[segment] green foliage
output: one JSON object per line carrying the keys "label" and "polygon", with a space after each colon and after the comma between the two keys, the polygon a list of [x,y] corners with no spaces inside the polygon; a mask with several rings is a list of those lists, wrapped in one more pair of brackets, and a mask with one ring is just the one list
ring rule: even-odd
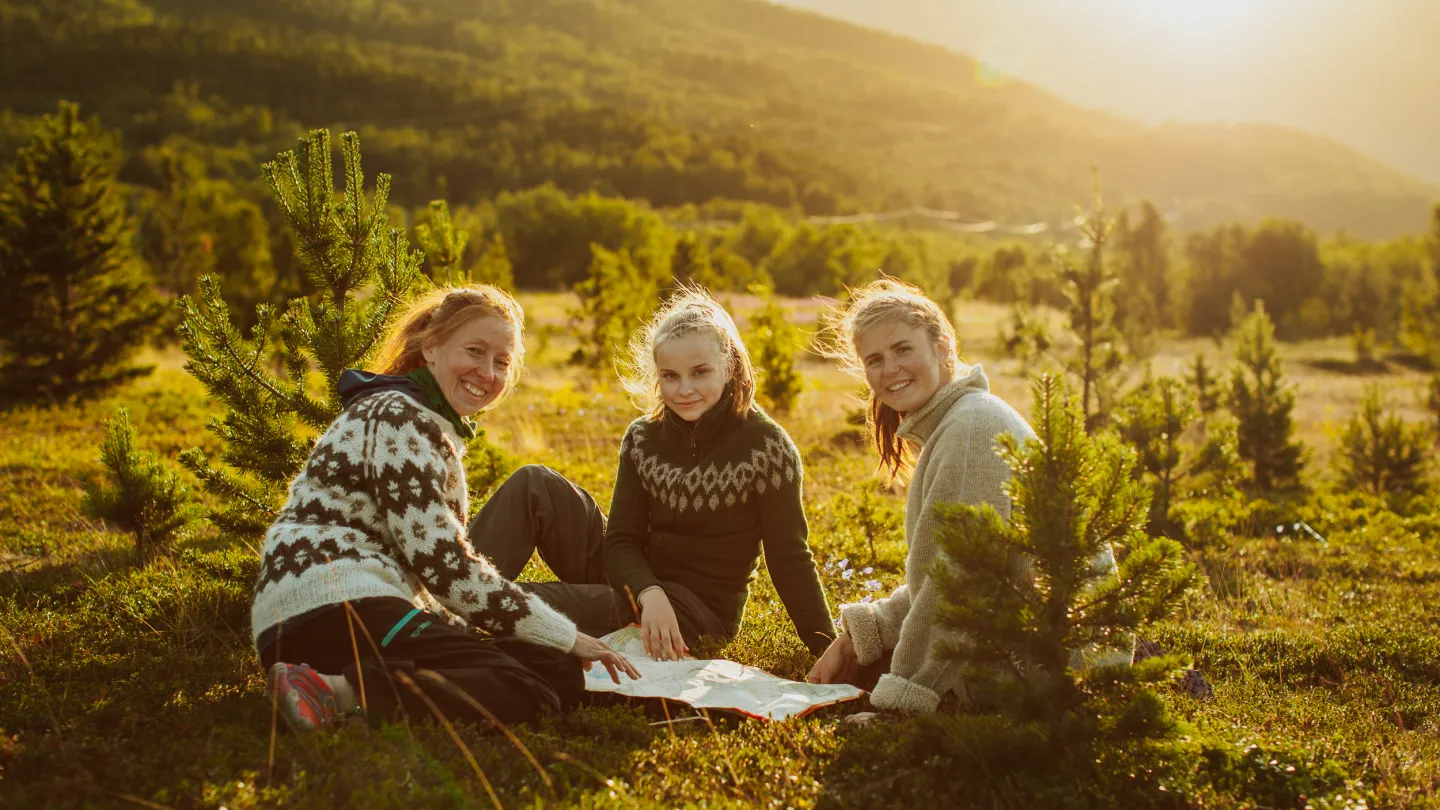
{"label": "green foliage", "polygon": [[110,521],[134,535],[137,560],[144,562],[170,548],[177,535],[193,516],[189,488],[181,481],[177,471],[169,469],[152,454],[138,450],[138,436],[126,408],[120,407],[114,419],[105,422],[105,437],[101,447],[101,460],[105,470],[105,479],[88,485],[82,508],[89,514]]}
{"label": "green foliage", "polygon": [[[1144,530],[1151,499],[1147,488],[1133,477],[1135,454],[1109,435],[1087,436],[1079,402],[1060,379],[1047,375],[1033,383],[1033,417],[1038,439],[1022,446],[1009,435],[1000,437],[1000,452],[1014,473],[1009,487],[1012,509],[1008,522],[990,506],[945,506],[939,540],[947,562],[935,572],[943,600],[939,622],[956,633],[951,654],[969,686],[989,696],[1009,717],[1059,723],[1089,704],[1088,713],[1103,704],[1116,734],[1143,736],[1164,726],[1153,698],[1138,686],[1172,675],[1179,662],[1166,656],[1128,667],[1130,636],[1139,628],[1171,614],[1195,576],[1174,540],[1149,537]],[[1119,567],[1111,569],[1112,545],[1121,550]],[[1128,666],[1114,665],[1119,656]]]}
{"label": "green foliage", "polygon": [[576,350],[572,360],[595,369],[610,369],[634,330],[640,327],[659,299],[660,291],[669,277],[651,274],[644,265],[638,265],[627,251],[611,251],[597,244],[593,246],[593,254],[588,277],[573,289],[580,302],[570,313],[572,325],[582,336],[581,345]]}
{"label": "green foliage", "polygon": [[506,245],[500,231],[493,231],[486,242],[479,258],[469,272],[470,280],[475,283],[492,285],[511,292],[515,291],[515,280]]}
{"label": "green foliage", "polygon": [[1225,403],[1237,422],[1239,454],[1250,468],[1252,483],[1261,494],[1284,486],[1297,484],[1302,462],[1302,446],[1293,439],[1294,428],[1292,414],[1295,402],[1295,391],[1284,382],[1282,366],[1274,340],[1274,326],[1262,302],[1256,301],[1254,309],[1235,330],[1235,355],[1240,365],[1233,369]]}
{"label": "green foliage", "polygon": [[1243,226],[1231,224],[1189,234],[1185,244],[1186,269],[1179,320],[1189,335],[1220,337],[1232,327],[1230,305],[1244,275],[1243,255],[1249,240],[1249,233]]}
{"label": "green foliage", "polygon": [[627,200],[602,197],[594,193],[572,197],[550,185],[523,192],[501,195],[496,202],[496,221],[513,267],[515,283],[525,288],[570,287],[583,282],[592,269],[595,255],[591,247],[596,245],[612,253],[625,252],[638,272],[646,278],[660,278],[668,274],[675,235],[653,211]]}
{"label": "green foliage", "polygon": [[[1147,533],[1183,540],[1194,540],[1186,535],[1184,516],[1194,516],[1196,510],[1185,502],[1202,498],[1233,505],[1239,496],[1237,486],[1243,474],[1233,424],[1218,420],[1202,422],[1196,402],[1182,382],[1171,377],[1148,378],[1118,403],[1115,424],[1120,437],[1136,449],[1138,456],[1136,471],[1151,490],[1152,496]],[[1207,533],[1230,528],[1207,526]],[[1186,437],[1196,433],[1203,434],[1198,442]]]}
{"label": "green foliage", "polygon": [[130,248],[135,230],[112,168],[112,139],[93,121],[81,121],[77,105],[62,102],[56,114],[47,115],[17,158],[0,193],[0,286],[5,290],[0,317],[0,399],[60,398],[101,387],[151,371],[131,363],[135,353],[154,331],[165,307],[151,292],[147,273]]}
{"label": "green foliage", "polygon": [[1215,374],[1211,369],[1203,352],[1197,352],[1192,361],[1185,382],[1193,389],[1196,406],[1200,412],[1202,419],[1207,418],[1218,410],[1221,404],[1222,393]]}
{"label": "green foliage", "polygon": [[1116,222],[1114,234],[1120,289],[1117,295],[1116,320],[1132,352],[1137,352],[1140,346],[1152,340],[1155,332],[1172,324],[1174,310],[1171,291],[1172,273],[1170,266],[1169,233],[1165,218],[1153,202],[1146,200],[1140,205],[1138,222],[1131,223],[1128,211],[1122,210]]}
{"label": "green foliage", "polygon": [[829,507],[834,515],[845,524],[854,528],[867,544],[869,556],[868,560],[872,565],[880,560],[876,542],[903,540],[903,515],[889,500],[879,497],[872,486],[861,486],[857,497],[843,492],[835,496]]}
{"label": "green foliage", "polygon": [[1116,312],[1114,294],[1119,277],[1106,256],[1107,245],[1115,226],[1108,216],[1100,197],[1097,178],[1095,195],[1091,210],[1082,220],[1079,227],[1084,253],[1083,263],[1073,262],[1065,251],[1056,256],[1064,286],[1070,329],[1078,344],[1064,365],[1080,382],[1080,401],[1087,428],[1097,425],[1107,410],[1117,374],[1125,360],[1125,354],[1120,345],[1120,333],[1115,325]]}
{"label": "green foliage", "polygon": [[[223,503],[211,516],[219,526],[238,533],[258,533],[271,522],[286,488],[306,460],[315,437],[340,413],[336,387],[344,369],[362,366],[377,348],[389,324],[420,277],[421,258],[398,229],[385,230],[389,176],[378,175],[372,200],[366,200],[358,136],[348,132],[342,138],[345,180],[343,197],[336,198],[328,131],[318,129],[262,168],[262,175],[295,234],[307,274],[319,292],[318,299],[294,299],[278,322],[270,306],[259,305],[250,338],[243,337],[232,321],[217,278],[201,278],[198,296],[181,298],[183,320],[178,330],[188,360],[186,367],[224,407],[225,415],[208,426],[222,440],[221,465],[212,465],[199,448],[185,452],[180,458]],[[319,387],[311,377],[318,366]],[[279,350],[271,343],[278,333]]]}
{"label": "green foliage", "polygon": [[1440,436],[1440,372],[1431,375],[1426,389],[1424,402],[1434,419],[1437,436]]}
{"label": "green foliage", "polygon": [[1348,489],[1356,489],[1378,496],[1391,495],[1406,496],[1424,491],[1435,437],[1427,425],[1408,425],[1397,414],[1387,411],[1384,396],[1378,385],[1369,385],[1360,410],[1346,424],[1340,436],[1340,453],[1336,460],[1341,485]]}
{"label": "green foliage", "polygon": [[762,307],[751,315],[744,339],[758,376],[756,394],[763,407],[778,414],[789,414],[794,407],[803,388],[803,382],[796,366],[795,357],[803,339],[800,330],[791,323],[788,313],[769,290],[760,289],[765,298]]}
{"label": "green foliage", "polygon": [[470,273],[464,269],[464,254],[471,235],[466,231],[456,228],[452,220],[448,204],[445,200],[434,200],[429,203],[428,220],[415,226],[415,237],[428,262],[428,274],[433,283],[438,286],[462,285],[470,281]]}

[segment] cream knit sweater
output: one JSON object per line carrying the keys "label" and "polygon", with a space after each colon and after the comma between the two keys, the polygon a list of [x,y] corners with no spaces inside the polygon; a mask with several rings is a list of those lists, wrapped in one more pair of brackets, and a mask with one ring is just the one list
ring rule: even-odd
{"label": "cream knit sweater", "polygon": [[[842,605],[841,622],[850,636],[860,664],[873,663],[887,650],[894,650],[890,672],[882,677],[871,696],[872,705],[915,713],[935,711],[942,695],[963,685],[955,667],[938,655],[945,631],[935,623],[939,593],[929,574],[940,553],[934,540],[937,524],[934,507],[939,503],[989,504],[1006,520],[1010,514],[1010,501],[1003,488],[1011,473],[996,451],[999,434],[1010,433],[1022,442],[1036,437],[1028,422],[1008,404],[990,393],[984,370],[977,364],[968,373],[939,389],[925,406],[905,418],[899,425],[899,437],[921,447],[909,486],[905,525],[907,546],[906,581],[888,597],[871,602]],[[1105,554],[1096,564],[1113,569],[1113,555]],[[1092,658],[1086,664],[1103,663]]]}

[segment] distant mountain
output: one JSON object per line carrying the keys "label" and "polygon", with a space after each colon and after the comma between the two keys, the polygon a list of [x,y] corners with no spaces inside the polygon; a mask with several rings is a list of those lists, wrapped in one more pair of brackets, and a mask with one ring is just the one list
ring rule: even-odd
{"label": "distant mountain", "polygon": [[131,148],[179,136],[238,173],[285,147],[302,127],[342,126],[361,130],[369,170],[393,172],[399,201],[414,203],[443,192],[458,202],[540,183],[646,198],[661,207],[724,198],[756,200],[823,215],[923,205],[1006,222],[1059,221],[1089,195],[1092,165],[1100,167],[1107,197],[1117,200],[1155,199],[1183,229],[1271,215],[1298,218],[1319,229],[1382,236],[1421,230],[1440,190],[1322,139],[1275,127],[1142,126],[1119,117],[1081,109],[1022,82],[986,83],[973,60],[938,47],[753,0],[135,0],[0,0],[0,106],[28,116],[49,111],[61,97],[75,100],[124,131]]}

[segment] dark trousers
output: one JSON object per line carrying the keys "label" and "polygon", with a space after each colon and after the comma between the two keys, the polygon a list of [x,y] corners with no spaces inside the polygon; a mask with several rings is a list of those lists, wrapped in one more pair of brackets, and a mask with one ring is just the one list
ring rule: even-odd
{"label": "dark trousers", "polygon": [[525,722],[578,705],[584,693],[583,674],[579,660],[561,651],[513,639],[495,639],[449,625],[438,615],[416,609],[402,598],[379,597],[337,605],[317,615],[287,633],[282,626],[275,642],[263,651],[260,659],[267,669],[277,661],[308,665],[324,675],[344,674],[370,715],[393,721],[403,715],[417,721],[438,713],[450,721],[465,720],[486,726],[487,712],[504,724]]}
{"label": "dark trousers", "polygon": [[[606,519],[591,495],[552,469],[539,465],[527,465],[514,472],[491,496],[468,528],[471,545],[490,559],[503,577],[514,580],[536,552],[560,581],[519,583],[575,622],[579,631],[598,638],[638,621],[630,593],[607,584],[602,557]],[[713,611],[688,588],[677,582],[662,581],[687,644],[692,644],[701,636],[729,636],[726,628]]]}

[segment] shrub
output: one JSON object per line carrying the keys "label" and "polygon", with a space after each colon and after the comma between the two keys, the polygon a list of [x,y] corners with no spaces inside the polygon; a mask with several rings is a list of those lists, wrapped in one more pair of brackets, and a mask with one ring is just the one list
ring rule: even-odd
{"label": "shrub", "polygon": [[112,522],[135,537],[137,559],[143,563],[170,547],[174,539],[193,516],[189,489],[180,479],[177,471],[168,468],[152,454],[138,450],[138,437],[126,408],[120,407],[114,419],[105,422],[105,437],[100,450],[106,476],[100,481],[87,485],[82,507],[87,513]]}
{"label": "shrub", "polygon": [[1430,461],[1433,436],[1428,426],[1407,424],[1397,415],[1387,410],[1384,397],[1378,385],[1369,385],[1360,411],[1351,418],[1342,431],[1337,465],[1341,484],[1345,488],[1358,489],[1377,496],[1389,494],[1409,495],[1421,492],[1425,487],[1425,477]]}
{"label": "shrub", "polygon": [[1261,302],[1257,301],[1254,309],[1237,327],[1235,335],[1235,355],[1240,365],[1232,371],[1226,404],[1237,421],[1239,453],[1251,469],[1252,480],[1258,492],[1265,493],[1287,484],[1296,484],[1302,464],[1302,446],[1292,439],[1294,429],[1292,414],[1295,401],[1295,390],[1284,382],[1282,366],[1274,339],[1274,325]]}
{"label": "shrub", "polygon": [[30,399],[38,395],[58,398],[96,388],[152,371],[130,363],[135,353],[154,332],[166,308],[150,291],[148,273],[131,251],[135,229],[112,169],[112,141],[94,122],[81,121],[77,106],[63,102],[56,114],[46,116],[26,146],[19,151],[4,183],[0,185],[0,285],[6,292],[0,304],[0,398]]}
{"label": "shrub", "polygon": [[788,414],[794,407],[803,388],[803,381],[796,367],[795,357],[797,349],[801,344],[801,332],[789,320],[788,314],[769,291],[762,288],[757,290],[765,295],[764,305],[750,317],[745,339],[758,375],[756,395],[764,407],[779,414]]}

